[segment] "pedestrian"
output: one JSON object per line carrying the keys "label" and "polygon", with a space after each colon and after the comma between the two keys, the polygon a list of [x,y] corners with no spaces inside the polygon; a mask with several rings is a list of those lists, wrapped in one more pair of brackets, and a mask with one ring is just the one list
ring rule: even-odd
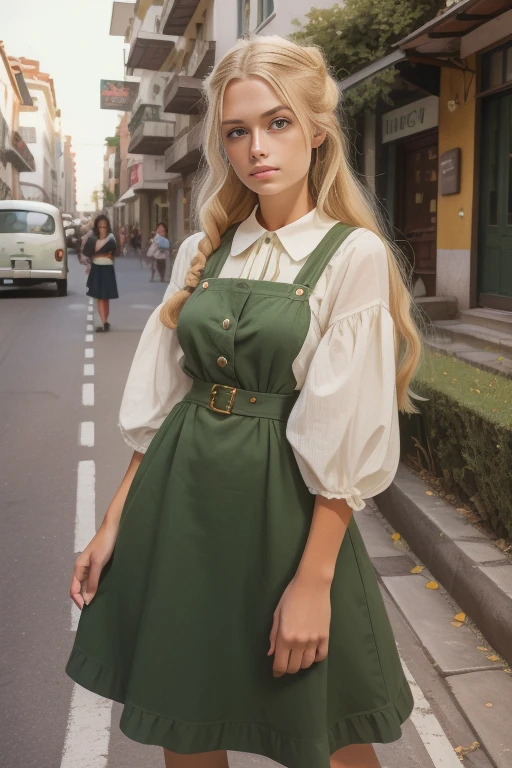
{"label": "pedestrian", "polygon": [[113,261],[116,251],[116,241],[111,229],[110,221],[106,215],[100,214],[95,218],[93,227],[83,246],[82,251],[90,260],[91,265],[87,281],[87,295],[95,298],[98,302],[98,312],[103,324],[95,327],[96,332],[110,331],[109,314],[109,300],[119,298]]}
{"label": "pedestrian", "polygon": [[348,145],[337,118],[338,88],[319,49],[274,36],[240,38],[203,81],[207,107],[202,152],[207,161],[197,194],[200,229],[182,242],[164,299],[149,318],[136,351],[122,400],[119,424],[134,457],[96,535],[76,560],[70,595],[82,612],[66,671],[80,685],[124,705],[119,727],[134,741],[163,746],[166,768],[227,768],[227,750],[261,754],[289,768],[378,767],[372,743],[397,741],[414,705],[376,577],[352,512],[391,484],[399,461],[398,410],[416,412],[409,385],[422,352],[419,335],[410,313],[411,294],[401,275],[401,265],[348,161]]}
{"label": "pedestrian", "polygon": [[150,283],[154,281],[155,269],[159,272],[160,281],[164,283],[165,272],[170,249],[170,244],[167,238],[167,228],[164,222],[160,222],[157,226],[155,236],[151,239],[148,250],[147,255],[150,261],[151,271]]}
{"label": "pedestrian", "polygon": [[119,233],[120,253],[122,256],[126,255],[126,229],[124,225],[121,225],[119,229]]}
{"label": "pedestrian", "polygon": [[140,230],[138,224],[136,223],[133,228],[131,233],[130,242],[132,250],[135,254],[140,260],[140,265],[143,266],[143,260],[141,248],[142,243]]}

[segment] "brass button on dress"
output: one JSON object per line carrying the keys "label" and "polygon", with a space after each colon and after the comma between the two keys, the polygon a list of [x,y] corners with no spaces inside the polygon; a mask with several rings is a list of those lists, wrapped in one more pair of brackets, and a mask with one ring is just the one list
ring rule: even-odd
{"label": "brass button on dress", "polygon": [[300,288],[299,288],[295,291],[296,295],[301,296],[304,294],[304,289]]}
{"label": "brass button on dress", "polygon": [[217,360],[217,364],[220,368],[224,368],[227,364],[228,362],[226,358],[222,356],[220,356]]}
{"label": "brass button on dress", "polygon": [[207,289],[209,287],[209,283],[206,281],[204,281],[202,285],[203,289]]}
{"label": "brass button on dress", "polygon": [[231,321],[229,319],[225,319],[222,323],[223,328],[227,330],[230,326],[231,325]]}

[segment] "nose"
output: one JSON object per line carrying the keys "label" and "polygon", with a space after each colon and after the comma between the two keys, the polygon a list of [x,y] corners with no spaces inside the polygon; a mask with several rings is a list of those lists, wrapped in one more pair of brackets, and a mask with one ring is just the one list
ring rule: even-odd
{"label": "nose", "polygon": [[251,144],[251,158],[257,158],[266,157],[268,154],[267,150],[264,144],[264,141],[262,133],[258,128],[253,133]]}

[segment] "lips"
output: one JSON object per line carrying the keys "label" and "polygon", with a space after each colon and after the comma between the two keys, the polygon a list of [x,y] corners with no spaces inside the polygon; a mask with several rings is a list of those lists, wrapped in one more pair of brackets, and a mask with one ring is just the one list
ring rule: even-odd
{"label": "lips", "polygon": [[254,175],[270,171],[274,171],[279,170],[276,168],[267,166],[263,166],[258,168],[257,168],[249,175]]}

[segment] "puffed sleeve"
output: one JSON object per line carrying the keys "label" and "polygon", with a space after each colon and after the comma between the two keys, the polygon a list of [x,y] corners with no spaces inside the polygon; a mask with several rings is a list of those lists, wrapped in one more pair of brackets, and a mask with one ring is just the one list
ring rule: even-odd
{"label": "puffed sleeve", "polygon": [[200,231],[185,239],[179,248],[172,274],[172,279],[168,286],[161,304],[153,311],[144,328],[135,353],[126,383],[120,408],[118,424],[125,442],[134,450],[145,453],[153,437],[174,405],[181,400],[190,388],[192,381],[183,371],[180,365],[180,360],[183,355],[175,330],[169,329],[160,322],[159,314],[164,302],[183,287],[190,262],[197,252],[197,244],[204,234]]}
{"label": "puffed sleeve", "polygon": [[310,492],[329,498],[344,498],[352,509],[361,510],[365,505],[364,500],[381,492],[391,484],[399,463],[399,436],[395,368],[394,325],[389,310],[389,280],[386,250],[381,239],[367,230],[358,230],[357,237],[348,238],[336,272],[331,276],[322,302],[320,318],[324,315],[323,334],[314,353],[302,389],[287,424],[287,437],[293,449],[300,471]]}

